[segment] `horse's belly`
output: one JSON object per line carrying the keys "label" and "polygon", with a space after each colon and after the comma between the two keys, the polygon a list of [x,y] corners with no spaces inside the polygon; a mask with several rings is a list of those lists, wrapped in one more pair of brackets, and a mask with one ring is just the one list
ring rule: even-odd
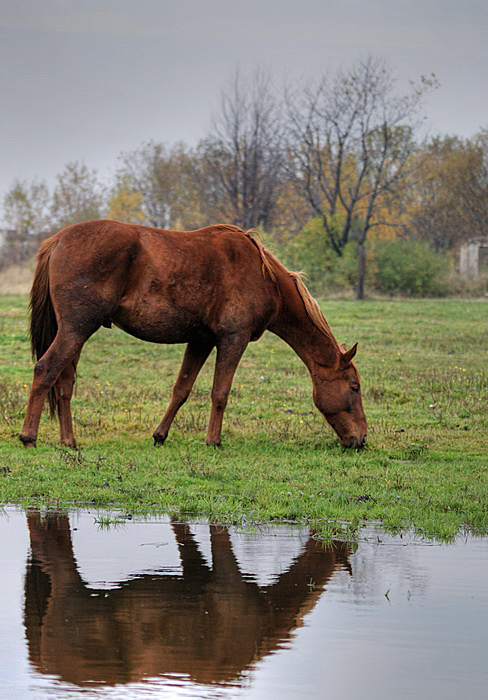
{"label": "horse's belly", "polygon": [[197,335],[207,335],[206,330],[201,323],[185,310],[164,308],[148,310],[143,308],[129,309],[119,308],[111,320],[115,325],[130,334],[142,340],[158,343],[184,343],[188,342]]}

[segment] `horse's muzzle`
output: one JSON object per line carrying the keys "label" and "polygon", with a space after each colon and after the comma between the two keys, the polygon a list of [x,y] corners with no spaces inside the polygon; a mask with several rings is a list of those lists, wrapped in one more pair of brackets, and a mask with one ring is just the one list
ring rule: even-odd
{"label": "horse's muzzle", "polygon": [[360,437],[356,435],[352,435],[341,439],[341,443],[343,447],[350,449],[362,449],[365,447],[367,440],[367,435],[365,434]]}

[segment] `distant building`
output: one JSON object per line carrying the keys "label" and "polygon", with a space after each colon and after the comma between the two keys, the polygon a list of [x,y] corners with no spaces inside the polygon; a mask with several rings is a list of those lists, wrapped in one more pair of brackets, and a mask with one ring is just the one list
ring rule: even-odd
{"label": "distant building", "polygon": [[480,277],[483,273],[488,273],[488,238],[484,237],[472,239],[462,245],[459,251],[459,270],[462,275],[476,279]]}

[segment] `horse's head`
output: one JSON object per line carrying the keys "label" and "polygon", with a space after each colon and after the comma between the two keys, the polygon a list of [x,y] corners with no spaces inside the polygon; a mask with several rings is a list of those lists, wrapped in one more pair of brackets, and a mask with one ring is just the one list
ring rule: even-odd
{"label": "horse's head", "polygon": [[333,368],[316,365],[312,374],[313,384],[313,395],[315,404],[338,435],[343,446],[350,448],[361,448],[365,446],[367,435],[367,423],[362,404],[360,378],[356,367],[352,361],[357,351],[357,342],[348,352],[342,344],[338,366]]}

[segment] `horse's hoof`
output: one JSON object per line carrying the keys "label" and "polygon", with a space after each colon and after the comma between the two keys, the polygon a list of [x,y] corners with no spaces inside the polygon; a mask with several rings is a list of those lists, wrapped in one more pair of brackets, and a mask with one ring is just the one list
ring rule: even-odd
{"label": "horse's hoof", "polygon": [[208,442],[207,440],[207,446],[218,448],[222,448],[222,443],[221,441],[215,442]]}
{"label": "horse's hoof", "polygon": [[165,442],[167,435],[163,435],[155,433],[153,435],[154,445],[157,446],[161,446]]}
{"label": "horse's hoof", "polygon": [[61,441],[59,442],[60,446],[66,447],[77,450],[77,445],[75,440],[64,440],[66,441]]}
{"label": "horse's hoof", "polygon": [[35,448],[36,446],[36,438],[33,438],[20,434],[19,437],[20,440],[26,448]]}

